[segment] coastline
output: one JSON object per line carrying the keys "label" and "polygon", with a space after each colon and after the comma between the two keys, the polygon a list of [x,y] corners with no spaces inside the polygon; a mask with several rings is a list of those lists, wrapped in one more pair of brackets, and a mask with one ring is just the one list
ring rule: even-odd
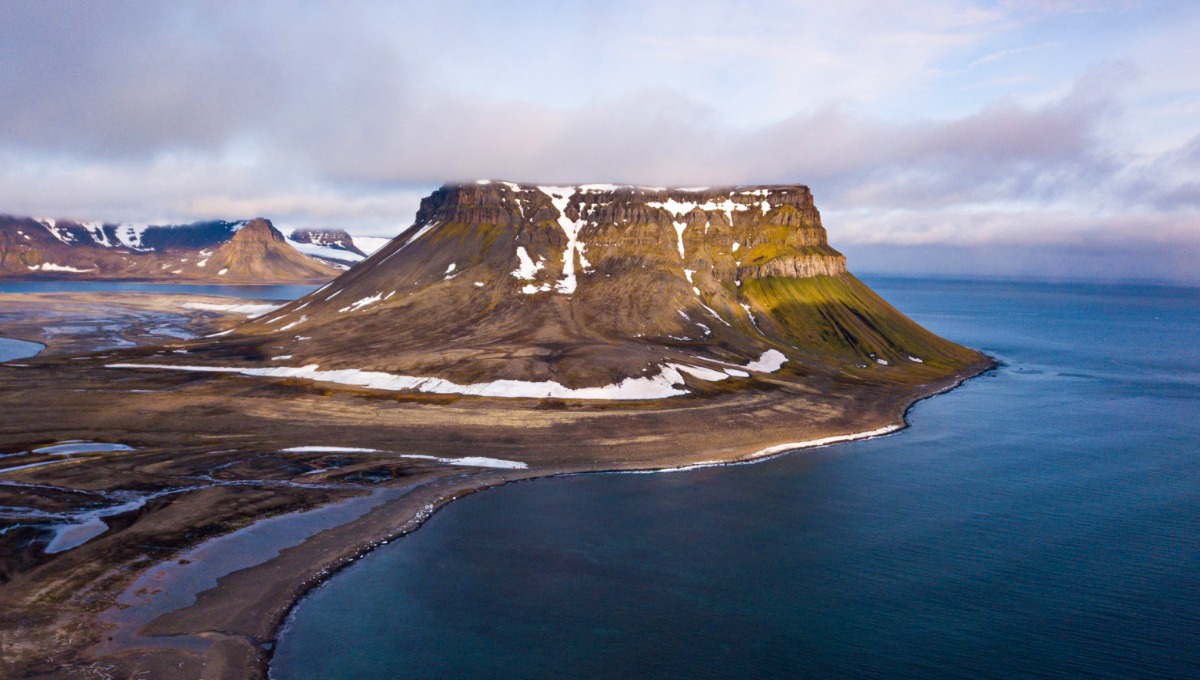
{"label": "coastline", "polygon": [[514,483],[586,474],[660,474],[739,465],[756,464],[808,450],[857,441],[864,441],[894,434],[908,428],[907,413],[920,402],[954,390],[970,380],[984,376],[1004,365],[989,355],[983,354],[987,360],[983,365],[970,367],[952,378],[945,384],[916,395],[900,409],[900,422],[860,432],[829,436],[813,440],[772,445],[741,457],[708,461],[679,466],[631,469],[595,469],[549,472],[543,474],[515,475],[490,483],[463,488],[439,497],[423,506],[422,510],[405,522],[399,531],[367,545],[358,546],[350,556],[322,569],[323,578],[302,584],[282,615],[277,618],[271,629],[271,648],[265,650],[257,669],[258,675],[249,677],[269,677],[275,642],[293,616],[297,608],[309,593],[326,583],[341,571],[378,548],[397,540],[417,530],[440,509],[463,496]]}
{"label": "coastline", "polygon": [[[172,478],[198,480],[202,487],[109,520],[110,530],[72,550],[22,566],[20,551],[8,556],[16,581],[0,589],[0,672],[59,674],[105,668],[127,675],[143,670],[207,677],[266,677],[275,637],[303,596],[367,553],[418,528],[429,515],[459,497],[499,485],[539,478],[579,474],[650,473],[759,462],[797,451],[894,433],[904,427],[911,406],[992,369],[997,363],[985,355],[955,373],[920,384],[815,375],[800,384],[771,378],[744,390],[646,403],[517,402],[483,397],[380,395],[367,390],[330,390],[283,378],[253,385],[237,377],[131,373],[114,381],[106,362],[189,348],[153,332],[167,321],[197,337],[228,328],[241,318],[228,312],[191,310],[179,303],[197,296],[34,293],[44,305],[31,309],[28,294],[0,296],[0,307],[20,311],[4,329],[9,336],[32,337],[66,313],[93,317],[98,310],[125,330],[92,329],[81,335],[46,335],[47,350],[26,366],[0,365],[0,406],[14,416],[0,427],[2,450],[29,450],[48,441],[88,439],[128,444],[137,450],[107,459],[82,459],[75,465],[37,468],[44,489],[79,488],[92,495]],[[261,520],[322,508],[371,488],[412,488],[354,520],[325,530],[284,549],[266,561],[223,575],[191,604],[152,619],[137,644],[104,649],[107,627],[103,616],[135,580],[214,538],[233,535]],[[436,461],[477,455],[528,463],[529,469],[453,469]],[[319,444],[357,447],[348,464],[328,460],[339,456],[301,450]],[[129,350],[94,348],[115,334],[138,346]],[[351,469],[370,471],[390,467],[390,479],[355,478]],[[67,424],[56,417],[66,405],[77,415]]]}

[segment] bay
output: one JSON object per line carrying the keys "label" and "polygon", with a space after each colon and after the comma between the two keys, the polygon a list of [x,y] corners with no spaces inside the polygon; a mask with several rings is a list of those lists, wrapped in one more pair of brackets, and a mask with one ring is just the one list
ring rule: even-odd
{"label": "bay", "polygon": [[598,677],[780,678],[801,677],[1200,677],[1200,373],[1200,290],[1154,286],[869,279],[884,297],[934,332],[997,356],[1005,365],[948,394],[919,403],[909,414],[910,428],[889,437],[805,451],[756,464],[655,475],[586,475],[510,485],[454,501],[412,534],[377,550],[312,592],[297,606],[280,636],[272,668],[274,678],[423,677],[527,678]]}

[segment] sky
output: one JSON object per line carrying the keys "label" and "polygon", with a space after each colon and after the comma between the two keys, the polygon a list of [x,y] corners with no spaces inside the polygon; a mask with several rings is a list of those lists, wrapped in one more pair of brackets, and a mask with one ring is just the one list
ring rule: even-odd
{"label": "sky", "polygon": [[875,273],[1163,280],[1200,285],[1200,3],[1190,1],[1046,0],[869,2],[860,0],[641,1],[233,2],[0,2],[0,213],[122,222],[168,223],[267,216],[282,228],[329,227],[366,235],[394,235],[411,225],[419,199],[443,183],[486,178],[545,183],[606,182],[681,186],[801,182],[811,186],[832,244],[847,254],[852,271]]}

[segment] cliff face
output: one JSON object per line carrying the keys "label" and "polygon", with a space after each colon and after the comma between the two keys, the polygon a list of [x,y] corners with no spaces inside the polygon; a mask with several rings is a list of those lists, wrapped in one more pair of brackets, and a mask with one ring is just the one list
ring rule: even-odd
{"label": "cliff face", "polygon": [[[844,257],[829,245],[809,188],[799,185],[692,190],[586,185],[578,187],[534,187],[502,182],[444,187],[423,201],[415,224],[479,224],[512,230],[514,238],[536,245],[564,248],[574,231],[576,263],[564,261],[563,268],[586,261],[601,269],[605,260],[651,259],[666,264],[677,258],[680,268],[708,274],[725,283],[748,277],[776,275],[800,276],[835,275],[846,272]],[[560,224],[562,229],[543,231],[546,224]],[[552,266],[546,274],[563,269]]]}
{"label": "cliff face", "polygon": [[651,370],[665,359],[694,361],[696,356],[736,365],[750,364],[772,350],[787,358],[785,372],[859,372],[871,376],[889,366],[895,379],[921,379],[979,359],[974,353],[933,336],[892,308],[846,271],[845,258],[830,246],[809,189],[800,185],[691,190],[588,185],[565,187],[491,182],[445,186],[423,200],[413,227],[323,289],[242,327],[239,335],[257,339],[270,352],[330,368],[354,368],[451,379],[465,384],[489,380],[555,381],[571,387],[613,383]]}

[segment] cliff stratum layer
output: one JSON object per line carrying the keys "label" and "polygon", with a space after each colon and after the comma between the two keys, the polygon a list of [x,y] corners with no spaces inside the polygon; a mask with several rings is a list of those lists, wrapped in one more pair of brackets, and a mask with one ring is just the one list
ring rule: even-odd
{"label": "cliff stratum layer", "polygon": [[216,221],[174,226],[120,225],[0,216],[0,277],[31,279],[120,279],[218,282],[222,283],[321,282],[329,280],[345,269],[335,258],[319,259],[323,253],[303,254],[299,249],[307,245],[289,243],[268,220]]}
{"label": "cliff stratum layer", "polygon": [[905,317],[847,272],[844,257],[829,245],[810,191],[802,185],[689,190],[600,185],[538,186],[499,182],[445,186],[424,199],[412,228],[322,289],[243,326],[218,342],[273,367],[258,373],[402,391],[577,398],[643,398],[726,390],[753,382],[803,381],[809,376],[919,384],[941,378],[984,360],[979,354],[937,337]]}

